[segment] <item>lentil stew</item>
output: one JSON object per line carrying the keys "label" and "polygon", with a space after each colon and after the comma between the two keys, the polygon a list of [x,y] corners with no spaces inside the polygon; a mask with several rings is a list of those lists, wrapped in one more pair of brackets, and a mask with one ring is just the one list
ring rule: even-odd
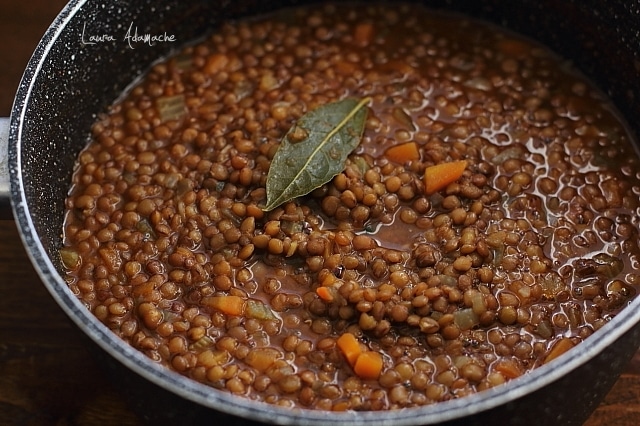
{"label": "lentil stew", "polygon": [[[635,296],[638,286],[638,159],[625,126],[606,97],[567,64],[540,45],[482,22],[407,5],[327,5],[285,10],[266,17],[227,23],[205,40],[160,63],[95,122],[89,146],[80,153],[68,200],[61,258],[71,290],[113,332],[155,361],[212,387],[274,404],[324,410],[382,410],[424,405],[468,395],[507,382],[561,355],[587,338]],[[281,139],[306,112],[346,97],[370,98],[364,135],[342,171],[327,184],[266,213],[265,178]]]}

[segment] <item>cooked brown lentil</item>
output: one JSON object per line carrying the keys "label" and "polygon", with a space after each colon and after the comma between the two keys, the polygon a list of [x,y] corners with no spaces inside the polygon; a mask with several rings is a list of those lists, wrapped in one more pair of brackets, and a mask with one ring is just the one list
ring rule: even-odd
{"label": "cooked brown lentil", "polygon": [[[382,410],[436,403],[500,385],[544,363],[558,340],[569,338],[572,346],[589,337],[637,293],[639,163],[624,126],[604,96],[542,46],[483,23],[408,6],[326,6],[288,10],[264,18],[227,23],[206,40],[153,67],[140,83],[95,122],[91,144],[80,154],[70,196],[61,255],[72,291],[116,334],[161,364],[218,389],[277,404],[327,410]],[[280,139],[304,113],[320,105],[349,96],[371,98],[365,133],[342,173],[313,193],[264,213],[266,175]],[[337,338],[348,331],[356,336],[363,348],[383,355],[383,369],[377,380],[359,378],[338,348]],[[425,195],[422,177],[427,166],[462,159],[469,163],[461,178],[435,194]],[[421,158],[397,164],[384,157],[387,147],[406,141],[417,142]],[[315,291],[320,285],[332,288],[331,300],[321,299]],[[240,301],[241,306],[220,308],[219,300]]]}

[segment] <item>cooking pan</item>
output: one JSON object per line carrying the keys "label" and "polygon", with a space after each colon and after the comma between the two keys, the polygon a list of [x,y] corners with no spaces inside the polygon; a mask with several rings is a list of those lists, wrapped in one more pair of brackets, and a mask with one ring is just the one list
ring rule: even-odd
{"label": "cooking pan", "polygon": [[[70,1],[47,31],[29,62],[16,95],[10,119],[0,119],[0,214],[14,217],[26,249],[44,285],[73,322],[83,331],[127,398],[148,422],[180,424],[226,422],[230,424],[262,423],[308,425],[333,423],[342,425],[499,424],[581,424],[596,407],[640,345],[640,297],[578,347],[534,371],[507,384],[467,397],[420,408],[383,412],[355,412],[333,413],[286,409],[244,399],[201,385],[159,366],[123,342],[92,316],[66,287],[58,257],[65,200],[76,155],[88,141],[90,127],[98,115],[157,59],[170,54],[191,40],[200,38],[225,19],[255,14],[306,1],[162,1],[152,0],[103,2],[88,0]],[[519,1],[423,1],[431,7],[451,9],[494,22],[539,40],[573,62],[613,99],[636,135],[640,126],[640,1],[527,0]],[[165,35],[154,43],[125,37],[135,30],[138,35]]]}

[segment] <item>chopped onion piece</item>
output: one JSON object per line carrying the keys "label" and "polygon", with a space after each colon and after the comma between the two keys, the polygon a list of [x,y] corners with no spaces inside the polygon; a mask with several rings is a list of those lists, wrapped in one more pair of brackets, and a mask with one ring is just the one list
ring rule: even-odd
{"label": "chopped onion piece", "polygon": [[479,318],[477,314],[470,308],[457,311],[453,313],[454,319],[455,324],[462,330],[468,330],[478,325],[479,323]]}
{"label": "chopped onion piece", "polygon": [[180,119],[186,112],[186,107],[185,102],[184,95],[176,95],[174,96],[167,96],[159,98],[156,102],[156,106],[158,110],[160,117],[163,122]]}

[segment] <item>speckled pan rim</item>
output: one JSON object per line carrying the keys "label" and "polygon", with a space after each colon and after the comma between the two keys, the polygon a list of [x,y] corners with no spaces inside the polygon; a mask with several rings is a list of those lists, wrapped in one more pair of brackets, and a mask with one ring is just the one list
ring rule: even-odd
{"label": "speckled pan rim", "polygon": [[216,410],[251,420],[277,424],[304,425],[322,425],[328,422],[343,425],[400,425],[432,424],[466,417],[510,402],[544,387],[586,363],[604,350],[640,321],[640,298],[636,298],[631,304],[589,339],[580,345],[580,350],[572,350],[550,363],[504,385],[467,397],[418,408],[384,412],[357,412],[331,413],[329,419],[326,412],[307,410],[292,410],[233,396],[228,393],[216,390],[175,373],[155,363],[117,337],[93,316],[70,291],[56,270],[38,237],[28,207],[21,170],[22,123],[32,90],[42,64],[61,33],[73,18],[90,0],[72,0],[60,13],[43,37],[27,66],[15,99],[10,123],[9,150],[11,197],[14,215],[24,246],[39,276],[55,300],[77,326],[106,352],[119,362],[149,381],[185,399]]}

